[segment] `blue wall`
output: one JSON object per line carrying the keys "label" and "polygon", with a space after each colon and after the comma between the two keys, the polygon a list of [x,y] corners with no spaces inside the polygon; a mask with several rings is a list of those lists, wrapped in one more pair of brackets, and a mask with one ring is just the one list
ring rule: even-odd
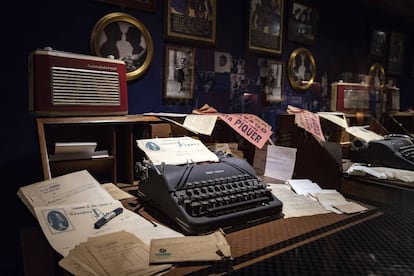
{"label": "blue wall", "polygon": [[[129,110],[131,114],[153,111],[190,112],[194,108],[206,103],[216,107],[222,112],[228,112],[228,94],[212,92],[211,96],[202,95],[195,93],[195,100],[187,105],[162,105],[163,53],[164,51],[162,1],[157,1],[157,12],[148,12],[121,8],[93,0],[41,1],[7,1],[3,6],[0,28],[3,38],[2,53],[2,104],[1,113],[3,121],[0,172],[2,184],[3,225],[10,224],[2,229],[6,232],[7,248],[3,248],[0,267],[0,274],[13,275],[22,271],[18,233],[19,228],[37,224],[16,195],[18,187],[42,180],[41,165],[37,136],[35,117],[28,112],[28,56],[31,51],[48,46],[58,50],[87,54],[90,54],[89,43],[91,32],[96,22],[103,16],[111,12],[120,11],[126,12],[138,18],[150,31],[154,45],[154,57],[148,71],[139,79],[128,84]],[[342,1],[340,11],[337,1],[326,1],[319,0],[311,2],[321,9],[316,45],[307,47],[314,54],[317,65],[316,81],[320,81],[321,75],[326,71],[329,83],[338,79],[341,72],[350,72],[365,74],[374,60],[369,57],[368,48],[369,28],[377,26],[406,33],[404,72],[397,79],[401,92],[401,106],[403,110],[414,105],[414,81],[412,77],[413,51],[413,23],[408,24],[399,18],[392,18],[364,5],[362,1],[354,0]],[[245,34],[247,18],[246,0],[218,0],[218,13],[217,43],[215,47],[197,47],[197,54],[213,55],[215,50],[228,52],[236,56],[243,56],[249,59],[256,59],[258,55],[246,52],[245,47],[246,38]],[[284,112],[287,102],[273,106],[259,106],[256,112],[261,116],[272,119],[277,112]],[[289,101],[305,98],[302,102],[305,106],[313,97],[308,93],[298,93],[293,91],[285,77],[285,92]],[[295,48],[303,46],[283,39],[283,55],[273,57],[286,63],[290,54]],[[289,0],[285,5],[285,14],[288,10]]]}

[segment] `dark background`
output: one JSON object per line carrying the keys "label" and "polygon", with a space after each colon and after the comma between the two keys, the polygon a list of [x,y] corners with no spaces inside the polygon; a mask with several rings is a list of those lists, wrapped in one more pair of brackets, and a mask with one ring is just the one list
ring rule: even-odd
{"label": "dark background", "polygon": [[[162,102],[164,46],[169,42],[163,39],[163,1],[157,1],[157,10],[153,12],[124,8],[92,0],[44,1],[8,1],[3,4],[1,23],[3,57],[2,62],[2,101],[1,116],[3,120],[1,162],[0,173],[3,191],[1,192],[3,236],[6,246],[2,248],[0,275],[20,275],[23,271],[20,254],[19,229],[38,224],[15,194],[19,187],[43,180],[35,119],[35,115],[28,113],[28,55],[34,50],[48,46],[58,50],[91,55],[89,42],[93,26],[102,16],[115,11],[127,12],[141,21],[149,29],[154,45],[154,55],[150,68],[142,77],[128,84],[129,114],[136,114],[146,112],[187,112],[206,103],[215,107],[221,112],[228,112],[228,91],[220,91],[205,95],[195,92],[193,101],[175,104],[166,104]],[[414,24],[397,15],[389,14],[366,1],[353,0],[341,1],[340,7],[337,1],[318,1],[311,1],[313,7],[319,8],[319,18],[316,45],[302,45],[286,40],[286,31],[283,34],[282,55],[269,56],[287,63],[290,53],[298,47],[305,47],[313,53],[317,68],[316,81],[320,81],[322,74],[326,72],[330,83],[339,79],[342,72],[352,72],[356,74],[368,74],[369,67],[373,62],[380,61],[386,69],[386,60],[377,60],[369,55],[369,45],[370,31],[372,27],[384,28],[389,31],[397,31],[405,34],[404,61],[402,75],[394,76],[401,91],[401,111],[414,106],[413,52]],[[248,16],[247,10],[248,4],[246,0],[218,0],[217,23],[217,42],[215,46],[193,45],[185,42],[180,44],[196,47],[196,70],[204,70],[205,60],[214,56],[214,51],[228,52],[235,56],[241,56],[255,64],[255,60],[263,55],[248,52],[245,47]],[[284,84],[285,102],[271,106],[256,105],[254,112],[273,123],[275,114],[284,111],[288,103],[300,102],[305,108],[312,99],[311,92],[298,93],[291,88],[285,75]],[[284,30],[287,30],[287,18],[291,1],[285,1]],[[246,66],[246,76],[249,70]]]}

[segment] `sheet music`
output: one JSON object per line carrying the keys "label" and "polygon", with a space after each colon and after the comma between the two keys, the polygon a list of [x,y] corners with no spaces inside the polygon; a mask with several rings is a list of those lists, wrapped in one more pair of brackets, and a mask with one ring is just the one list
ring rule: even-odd
{"label": "sheet music", "polygon": [[218,156],[211,151],[199,140],[189,137],[170,137],[168,138],[142,139],[137,140],[137,144],[140,149],[144,151],[149,160],[155,165],[160,165],[163,163],[173,165],[181,165],[190,163],[207,162],[219,162]]}
{"label": "sheet music", "polygon": [[59,254],[66,257],[70,250],[80,243],[85,241],[89,238],[108,233],[125,230],[134,234],[142,241],[149,246],[151,239],[169,237],[181,237],[183,235],[160,224],[156,224],[125,208],[122,213],[113,218],[107,223],[99,229],[94,229],[94,223],[105,214],[110,212],[117,208],[123,207],[120,201],[116,200],[96,203],[90,201],[86,203],[64,205],[36,207],[35,212],[42,230],[50,244]]}

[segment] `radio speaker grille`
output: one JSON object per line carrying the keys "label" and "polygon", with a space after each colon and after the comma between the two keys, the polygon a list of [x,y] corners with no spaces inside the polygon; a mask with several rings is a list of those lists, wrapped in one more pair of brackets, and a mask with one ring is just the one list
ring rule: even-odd
{"label": "radio speaker grille", "polygon": [[120,85],[118,72],[112,72],[91,70],[59,67],[51,67],[52,75],[51,87],[52,95],[52,99],[53,105],[70,105],[107,106],[120,106],[121,104]]}

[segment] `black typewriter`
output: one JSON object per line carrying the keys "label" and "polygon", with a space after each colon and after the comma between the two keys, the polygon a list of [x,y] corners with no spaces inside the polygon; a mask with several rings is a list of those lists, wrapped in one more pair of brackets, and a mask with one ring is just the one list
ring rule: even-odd
{"label": "black typewriter", "polygon": [[404,135],[394,135],[386,135],[383,140],[379,140],[371,141],[366,145],[360,147],[355,150],[350,152],[350,157],[353,162],[367,163],[371,165],[388,167],[392,168],[408,170],[414,170],[414,144],[411,137]]}
{"label": "black typewriter", "polygon": [[157,208],[175,222],[187,234],[201,234],[236,225],[244,225],[264,219],[274,219],[282,217],[282,202],[275,197],[265,183],[259,179],[251,165],[245,160],[230,156],[221,156],[219,162],[208,162],[180,165],[153,165],[146,161],[136,163],[136,169],[140,177],[138,193],[143,201],[149,203]]}

